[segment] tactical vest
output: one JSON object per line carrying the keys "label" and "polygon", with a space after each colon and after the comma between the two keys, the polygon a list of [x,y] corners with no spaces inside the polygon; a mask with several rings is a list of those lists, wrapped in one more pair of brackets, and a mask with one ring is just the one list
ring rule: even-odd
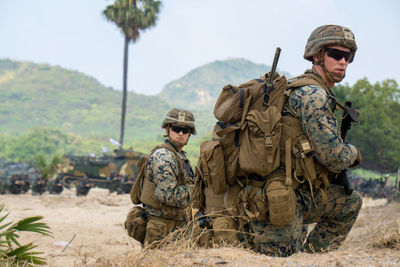
{"label": "tactical vest", "polygon": [[[285,169],[285,175],[287,180],[292,180],[295,188],[300,184],[308,183],[308,187],[304,186],[310,190],[312,194],[317,190],[321,190],[324,204],[327,200],[326,197],[325,190],[329,185],[328,175],[331,176],[335,175],[329,172],[327,168],[314,159],[315,154],[302,128],[300,121],[292,116],[285,113],[282,117],[282,136],[280,142],[280,151],[283,152],[280,156],[280,169]],[[287,81],[292,91],[300,87],[308,85],[315,85],[324,89],[326,94],[333,97],[333,94],[321,77],[311,71]],[[335,102],[336,109],[344,109],[339,103]]]}
{"label": "tactical vest", "polygon": [[134,204],[138,204],[142,203],[154,208],[161,210],[165,219],[170,219],[180,221],[184,220],[185,214],[185,208],[179,208],[171,206],[166,205],[161,202],[154,197],[156,186],[147,176],[146,169],[148,165],[148,161],[150,157],[157,149],[161,148],[165,148],[173,153],[178,162],[179,173],[177,177],[177,185],[179,186],[185,184],[184,173],[184,161],[177,151],[172,145],[168,143],[164,143],[156,147],[144,158],[140,164],[139,169],[139,173],[142,172],[141,178],[139,174],[131,193],[131,199]]}

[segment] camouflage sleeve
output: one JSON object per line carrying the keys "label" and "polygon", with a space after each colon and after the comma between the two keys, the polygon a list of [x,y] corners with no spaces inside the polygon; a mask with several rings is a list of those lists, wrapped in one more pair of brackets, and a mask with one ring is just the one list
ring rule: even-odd
{"label": "camouflage sleeve", "polygon": [[300,120],[303,130],[307,136],[311,145],[316,153],[316,160],[333,172],[337,173],[347,168],[353,164],[357,158],[358,151],[353,145],[344,143],[339,135],[338,128],[338,123],[334,111],[335,109],[333,101],[326,93],[323,89],[317,86],[311,85],[298,88],[293,92],[289,98],[289,108]]}
{"label": "camouflage sleeve", "polygon": [[188,206],[190,199],[191,185],[177,185],[177,179],[179,171],[178,161],[177,160],[172,152],[164,148],[160,148],[155,151],[149,158],[149,169],[152,174],[148,177],[155,183],[156,187],[154,195],[156,199],[169,206],[172,206],[180,208],[184,208]]}

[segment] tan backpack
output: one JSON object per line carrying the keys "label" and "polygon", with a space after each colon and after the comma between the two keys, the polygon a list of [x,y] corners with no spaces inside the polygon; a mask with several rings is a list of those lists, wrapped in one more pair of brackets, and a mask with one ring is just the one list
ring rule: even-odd
{"label": "tan backpack", "polygon": [[[288,188],[286,193],[292,200],[286,206],[290,209],[289,213],[293,213],[292,189],[291,174],[293,167],[290,161],[292,156],[290,148],[292,144],[283,140],[284,145],[282,149],[282,129],[283,121],[282,112],[284,103],[294,88],[306,85],[322,85],[315,75],[307,74],[301,75],[288,81],[285,76],[274,73],[273,83],[274,87],[272,91],[267,92],[267,85],[270,73],[267,73],[259,79],[252,80],[237,86],[228,85],[224,87],[216,103],[214,110],[215,117],[219,120],[214,128],[212,140],[203,142],[200,149],[200,155],[197,168],[199,178],[195,187],[201,184],[203,192],[209,192],[204,188],[211,188],[214,195],[202,196],[198,202],[208,207],[211,201],[219,201],[218,196],[225,193],[230,186],[239,183],[240,187],[244,187],[243,178],[253,174],[263,177],[267,176],[276,170],[283,162],[288,161],[288,165],[285,178],[285,170],[281,179],[284,188]],[[301,166],[294,166],[300,175],[300,170],[306,171],[311,169],[310,180],[315,180],[315,168],[310,157],[298,162],[306,162]],[[275,190],[282,191],[279,186],[271,186],[268,190],[268,196],[269,202],[273,203]],[[260,210],[261,203],[256,203],[252,206],[256,207],[254,211],[250,210],[246,213],[260,213],[259,218],[263,218],[266,210]],[[228,207],[223,203],[211,203],[211,206],[218,206],[222,209]],[[276,215],[283,211],[277,210]]]}
{"label": "tan backpack", "polygon": [[223,89],[215,105],[214,114],[219,121],[214,128],[212,140],[204,141],[201,145],[198,169],[201,173],[206,187],[210,187],[216,195],[225,193],[228,185],[234,184],[237,176],[244,172],[262,175],[267,175],[279,166],[280,116],[284,101],[289,92],[289,86],[285,77],[276,74],[274,79],[275,89],[270,93],[268,106],[264,105],[264,97],[266,82],[269,78],[269,72],[260,79],[254,79],[238,86],[227,85]]}

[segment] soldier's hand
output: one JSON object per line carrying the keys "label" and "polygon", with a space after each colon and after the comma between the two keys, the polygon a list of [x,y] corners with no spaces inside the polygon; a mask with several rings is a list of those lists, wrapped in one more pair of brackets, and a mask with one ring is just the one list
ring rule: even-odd
{"label": "soldier's hand", "polygon": [[360,152],[358,148],[356,148],[357,150],[357,155],[356,159],[352,165],[351,164],[350,168],[354,168],[356,167],[361,163],[362,159]]}
{"label": "soldier's hand", "polygon": [[357,109],[355,109],[356,114],[357,112],[357,116],[359,119],[360,115],[360,111]]}

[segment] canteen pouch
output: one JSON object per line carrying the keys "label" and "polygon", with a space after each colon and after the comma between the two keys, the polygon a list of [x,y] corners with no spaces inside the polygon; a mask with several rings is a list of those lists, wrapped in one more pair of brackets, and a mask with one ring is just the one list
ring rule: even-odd
{"label": "canteen pouch", "polygon": [[266,193],[268,202],[269,218],[272,225],[279,226],[283,226],[292,223],[294,220],[296,208],[296,198],[295,193],[292,187],[285,184],[285,177],[281,178],[271,178],[266,188]]}
{"label": "canteen pouch", "polygon": [[124,225],[129,235],[129,236],[142,243],[143,243],[146,233],[146,228],[148,220],[146,211],[141,207],[139,206],[135,206],[133,207],[132,207],[128,214],[125,222]]}

